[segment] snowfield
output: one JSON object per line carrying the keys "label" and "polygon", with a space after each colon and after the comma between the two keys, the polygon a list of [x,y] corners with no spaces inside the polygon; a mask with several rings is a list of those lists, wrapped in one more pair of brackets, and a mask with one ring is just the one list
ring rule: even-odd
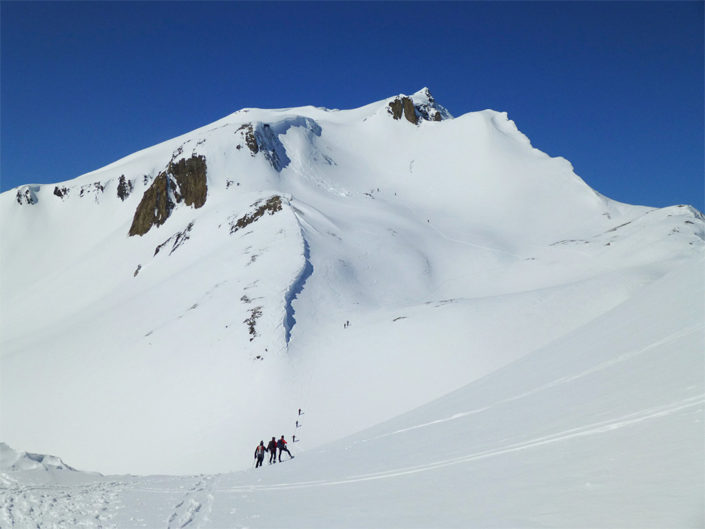
{"label": "snowfield", "polygon": [[[566,160],[538,152],[505,114],[487,110],[454,118],[424,89],[411,96],[400,95],[349,111],[308,107],[274,110],[244,109],[210,125],[132,155],[96,171],[53,186],[28,185],[0,194],[0,224],[7,227],[0,249],[0,527],[326,528],[331,527],[705,527],[705,249],[705,220],[689,205],[657,209],[614,202],[589,188]],[[252,456],[257,443],[284,434],[296,459],[254,470]]]}

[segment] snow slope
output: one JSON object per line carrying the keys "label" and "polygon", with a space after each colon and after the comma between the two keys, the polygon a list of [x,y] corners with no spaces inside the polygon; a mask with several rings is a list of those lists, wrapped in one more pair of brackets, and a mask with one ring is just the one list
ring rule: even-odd
{"label": "snow slope", "polygon": [[[324,447],[299,454],[290,462],[227,474],[175,477],[92,477],[79,484],[56,478],[52,488],[39,488],[26,478],[1,490],[0,522],[22,527],[35,523],[60,526],[80,519],[85,527],[270,527],[701,527],[705,521],[702,442],[705,389],[702,376],[704,341],[702,260],[696,260],[639,290],[632,298],[577,330],[486,377],[401,416]],[[42,510],[49,501],[54,501],[52,511]],[[305,425],[317,418],[301,416]]]}
{"label": "snow slope", "polygon": [[[688,206],[654,209],[617,203],[588,188],[566,160],[538,152],[505,114],[487,110],[454,118],[425,90],[346,111],[307,107],[273,110],[245,109],[195,131],[134,154],[94,172],[54,186],[26,186],[0,194],[0,225],[11,226],[0,241],[0,437],[12,447],[60,455],[74,466],[109,473],[211,474],[202,478],[84,477],[81,516],[124,527],[205,523],[214,526],[288,527],[286,502],[300,500],[303,527],[350,526],[582,525],[589,508],[624,497],[629,507],[607,504],[588,525],[667,525],[667,512],[681,525],[702,524],[702,479],[692,469],[702,468],[702,427],[703,215]],[[218,475],[247,468],[256,442],[280,434],[297,435],[296,460],[282,467]],[[27,476],[7,471],[5,520],[27,520],[45,504]],[[275,491],[284,488],[281,510],[265,509]],[[66,498],[63,511],[69,520],[78,504]],[[99,496],[106,509],[95,514],[89,504]],[[67,493],[61,477],[49,496]],[[651,501],[657,483],[669,493]],[[560,494],[559,505],[538,500]],[[371,505],[365,518],[357,500]],[[298,429],[296,409],[305,409]]]}

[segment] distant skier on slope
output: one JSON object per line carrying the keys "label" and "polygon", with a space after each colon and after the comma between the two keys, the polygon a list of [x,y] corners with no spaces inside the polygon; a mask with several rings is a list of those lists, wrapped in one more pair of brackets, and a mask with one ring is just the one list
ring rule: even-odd
{"label": "distant skier on slope", "polygon": [[267,446],[267,450],[270,453],[269,464],[277,463],[276,462],[277,442],[274,436],[273,436],[271,440],[268,444]]}
{"label": "distant skier on slope", "polygon": [[284,435],[282,435],[280,439],[279,439],[277,443],[277,447],[279,448],[279,457],[278,455],[279,462],[281,462],[281,458],[282,452],[286,452],[290,457],[292,460],[294,457],[289,451],[287,447],[287,443],[284,437]]}
{"label": "distant skier on slope", "polygon": [[254,456],[256,460],[256,463],[255,468],[262,466],[265,451],[267,450],[264,446],[263,441],[262,440],[259,445],[256,448]]}

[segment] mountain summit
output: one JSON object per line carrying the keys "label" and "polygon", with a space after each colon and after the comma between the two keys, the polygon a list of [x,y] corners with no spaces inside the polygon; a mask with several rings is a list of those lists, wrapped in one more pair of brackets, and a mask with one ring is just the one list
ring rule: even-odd
{"label": "mountain summit", "polygon": [[[0,393],[4,441],[26,450],[60,454],[76,466],[106,472],[160,473],[219,472],[247,467],[253,443],[267,436],[297,433],[299,449],[312,448],[397,416],[524,360],[543,348],[584,329],[663,278],[703,258],[705,227],[702,214],[687,205],[656,209],[618,203],[589,188],[567,161],[536,150],[506,114],[488,110],[453,117],[425,88],[412,95],[400,94],[351,111],[316,108],[242,109],[214,123],[136,153],[72,180],[51,185],[28,185],[0,194],[2,274],[0,328]],[[298,407],[308,411],[305,431],[295,430],[293,418]]]}

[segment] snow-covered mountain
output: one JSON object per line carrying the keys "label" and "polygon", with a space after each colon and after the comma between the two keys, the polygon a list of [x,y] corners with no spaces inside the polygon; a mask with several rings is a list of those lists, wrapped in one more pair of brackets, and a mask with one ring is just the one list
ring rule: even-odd
{"label": "snow-covered mountain", "polygon": [[[681,519],[702,520],[702,478],[689,469],[702,465],[703,352],[705,220],[689,205],[657,209],[617,203],[597,193],[575,174],[569,162],[537,151],[504,113],[487,110],[454,117],[424,89],[410,96],[400,95],[349,111],[307,107],[274,110],[244,109],[214,123],[122,159],[96,171],[56,185],[29,185],[1,194],[0,374],[1,438],[15,448],[60,455],[77,467],[111,473],[215,473],[247,469],[258,440],[296,434],[296,464],[259,471],[261,498],[249,472],[227,475],[200,496],[255,493],[246,501],[254,517],[278,486],[302,501],[312,489],[330,509],[372,493],[389,501],[366,504],[372,525],[352,512],[344,526],[452,526],[483,525],[580,524],[579,491],[600,499],[619,492],[624,476],[669,480],[680,499],[652,503],[653,509],[677,509]],[[444,486],[418,484],[419,473],[463,487],[482,499],[465,504],[463,493],[447,495],[448,517],[413,499],[429,493],[441,503]],[[565,492],[567,503],[556,512],[539,509],[527,476],[540,472],[548,490]],[[501,489],[519,499],[501,517],[479,508]],[[411,500],[390,500],[391,485],[412,488]],[[331,509],[300,526],[330,526]],[[295,526],[278,517],[272,510],[261,526]],[[233,525],[209,506],[214,527]],[[616,525],[628,525],[636,509],[627,509]],[[638,505],[639,487],[629,489],[629,500]],[[181,477],[168,483],[183,496]],[[503,468],[508,481],[489,478]],[[662,461],[675,450],[671,466]]]}

